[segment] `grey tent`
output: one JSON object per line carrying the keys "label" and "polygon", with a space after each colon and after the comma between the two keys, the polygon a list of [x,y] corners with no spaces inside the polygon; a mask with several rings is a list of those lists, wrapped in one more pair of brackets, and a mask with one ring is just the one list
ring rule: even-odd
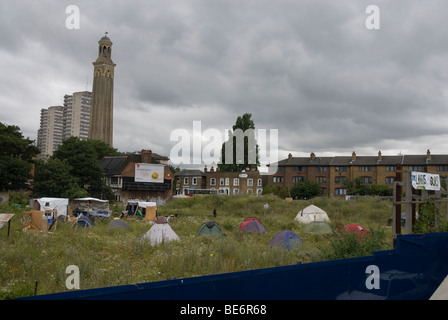
{"label": "grey tent", "polygon": [[256,220],[251,220],[242,230],[242,232],[257,233],[266,233],[266,229],[265,228],[261,223]]}
{"label": "grey tent", "polygon": [[109,224],[109,229],[114,230],[129,230],[129,228],[128,224],[124,221],[120,219],[113,219]]}
{"label": "grey tent", "polygon": [[73,227],[83,227],[81,228],[93,227],[94,225],[94,223],[89,217],[82,214],[80,215],[79,215],[77,219],[72,226]]}

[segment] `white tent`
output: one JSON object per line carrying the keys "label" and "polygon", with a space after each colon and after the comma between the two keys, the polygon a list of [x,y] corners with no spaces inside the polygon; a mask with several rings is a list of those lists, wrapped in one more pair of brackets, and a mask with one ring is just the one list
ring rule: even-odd
{"label": "white tent", "polygon": [[330,220],[326,212],[318,207],[314,205],[310,205],[299,212],[295,218],[296,221],[307,224],[313,221],[327,221],[329,222]]}
{"label": "white tent", "polygon": [[41,198],[35,199],[39,204],[40,208],[37,210],[42,211],[47,211],[47,210],[51,211],[56,209],[57,211],[57,215],[60,216],[67,216],[68,212],[69,199],[63,198],[58,198],[45,197]]}
{"label": "white tent", "polygon": [[141,242],[149,241],[152,246],[166,242],[175,241],[180,240],[178,236],[170,226],[168,223],[156,223],[145,233],[141,239]]}

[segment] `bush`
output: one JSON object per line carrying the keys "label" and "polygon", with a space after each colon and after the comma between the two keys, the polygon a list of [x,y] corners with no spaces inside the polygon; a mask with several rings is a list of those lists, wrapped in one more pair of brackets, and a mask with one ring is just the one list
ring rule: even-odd
{"label": "bush", "polygon": [[382,229],[374,230],[369,230],[369,236],[360,236],[355,232],[344,233],[329,239],[329,246],[321,248],[321,260],[331,260],[365,256],[371,255],[375,251],[380,250],[384,243],[385,237],[385,233]]}

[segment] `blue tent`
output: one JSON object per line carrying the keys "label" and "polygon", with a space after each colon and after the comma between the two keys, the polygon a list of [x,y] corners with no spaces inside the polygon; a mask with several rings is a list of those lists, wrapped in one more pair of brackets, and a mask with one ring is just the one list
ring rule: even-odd
{"label": "blue tent", "polygon": [[278,233],[273,237],[269,243],[269,246],[274,246],[281,247],[285,248],[289,250],[296,248],[300,248],[302,246],[303,242],[301,238],[291,231],[287,230],[285,230]]}

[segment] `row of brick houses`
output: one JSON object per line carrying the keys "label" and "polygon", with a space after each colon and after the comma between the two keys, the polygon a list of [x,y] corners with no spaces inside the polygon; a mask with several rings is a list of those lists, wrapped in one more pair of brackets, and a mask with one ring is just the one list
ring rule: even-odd
{"label": "row of brick houses", "polygon": [[392,188],[396,175],[396,167],[399,163],[404,171],[415,171],[432,173],[440,175],[442,181],[447,181],[448,175],[448,155],[432,155],[428,149],[426,155],[407,155],[385,156],[379,151],[377,156],[357,156],[354,151],[351,156],[317,157],[313,152],[307,157],[294,157],[290,153],[287,159],[282,160],[277,163],[278,167],[277,172],[269,177],[267,183],[281,187],[285,186],[289,188],[293,187],[294,183],[306,180],[314,181],[320,184],[322,195],[331,196],[345,196],[347,191],[344,185],[344,181],[360,178],[364,184],[388,185]]}

